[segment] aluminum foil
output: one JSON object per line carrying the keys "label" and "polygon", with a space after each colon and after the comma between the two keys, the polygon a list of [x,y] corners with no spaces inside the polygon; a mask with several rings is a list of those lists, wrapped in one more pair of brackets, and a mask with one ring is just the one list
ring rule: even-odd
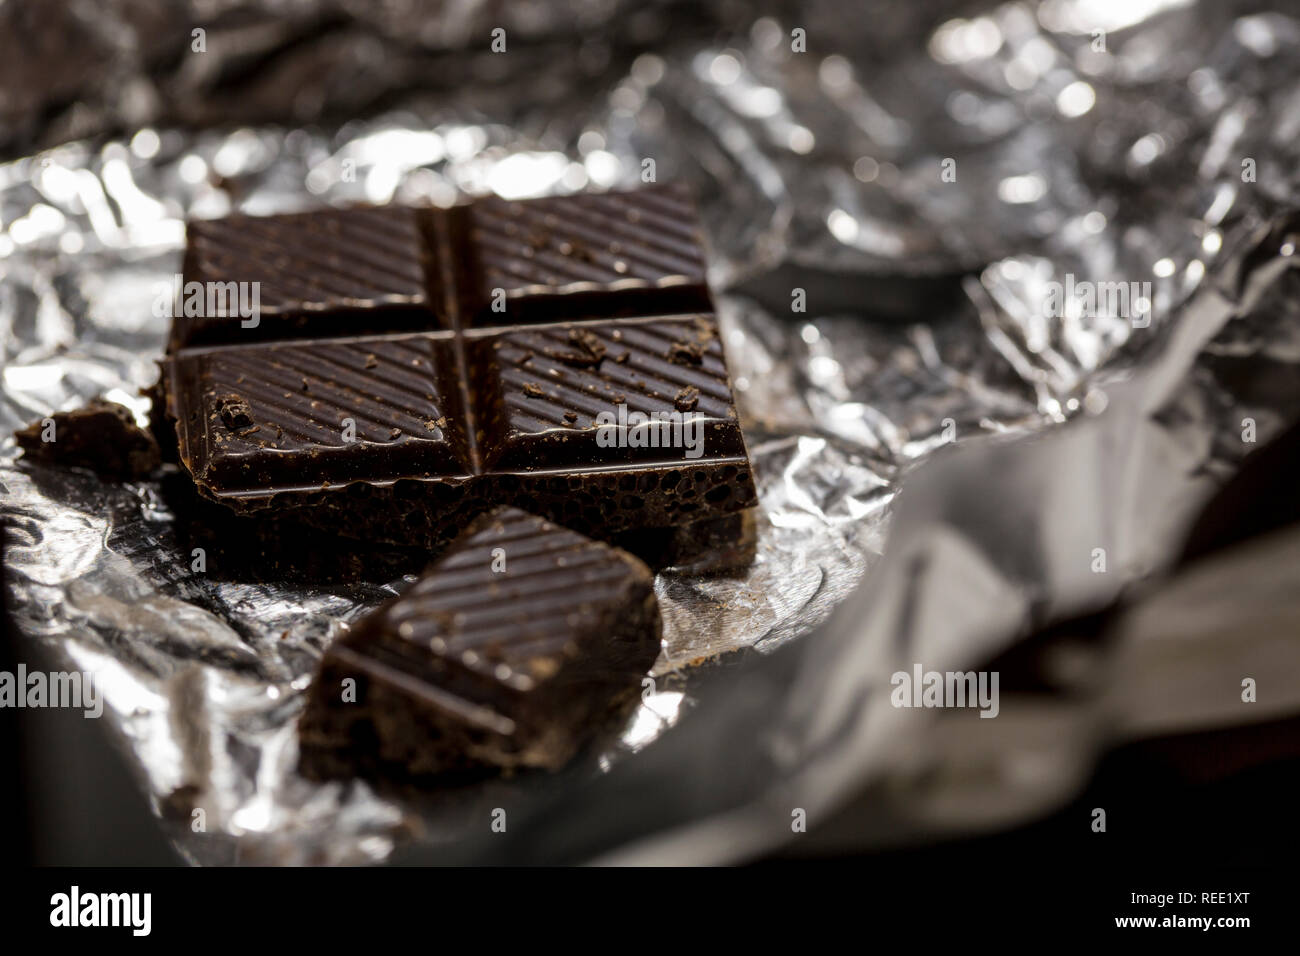
{"label": "aluminum foil", "polygon": [[[867,797],[873,823],[852,832],[866,846],[1012,820],[1061,800],[1119,729],[1086,708],[1056,722],[1009,705],[985,736],[990,765],[1019,767],[973,795],[960,761],[971,740],[881,704],[881,678],[902,661],[971,666],[991,659],[1043,624],[1104,605],[1167,566],[1192,511],[1250,448],[1238,438],[1248,416],[1264,440],[1300,411],[1300,319],[1287,239],[1297,198],[1300,20],[1251,5],[1155,1],[866,6],[852,25],[832,3],[760,12],[743,3],[630,10],[615,2],[539,4],[549,15],[501,14],[493,4],[302,3],[103,4],[99,84],[56,87],[74,105],[3,99],[30,154],[0,165],[0,490],[17,541],[7,555],[7,584],[19,629],[97,676],[111,721],[177,847],[193,862],[354,863],[421,848],[484,859],[485,807],[525,805],[558,815],[520,857],[719,861],[753,854],[790,838],[788,806],[829,813]],[[23,423],[103,394],[144,414],[167,327],[150,306],[179,266],[186,217],[277,212],[359,200],[449,204],[468,194],[518,197],[637,184],[652,159],[655,178],[687,180],[699,195],[732,374],[760,487],[759,557],[744,574],[708,577],[670,568],[656,580],[666,629],[652,689],[620,734],[556,777],[505,780],[448,793],[394,794],[359,782],[316,785],[297,776],[294,722],[321,648],[406,581],[250,584],[193,571],[158,482],[108,484],[89,474],[25,465],[8,435]],[[633,798],[620,826],[564,825],[603,790],[634,781],[660,796],[687,771],[694,783],[655,805]],[[1050,308],[1053,282],[1136,283],[1127,308]],[[206,24],[205,50],[159,59],[139,37],[168,36],[185,50],[193,23]],[[761,657],[741,694],[723,672],[733,655]],[[1093,547],[1110,551],[1109,574],[1084,574]],[[506,29],[506,53],[488,48],[495,27]],[[900,794],[914,805],[901,826]]]}

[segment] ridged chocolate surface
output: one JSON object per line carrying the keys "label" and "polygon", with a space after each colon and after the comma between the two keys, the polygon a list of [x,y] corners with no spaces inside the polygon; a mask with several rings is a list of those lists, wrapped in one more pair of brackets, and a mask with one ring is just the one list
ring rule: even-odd
{"label": "ridged chocolate surface", "polygon": [[[304,761],[330,772],[398,762],[421,774],[477,763],[556,767],[569,757],[619,692],[634,684],[658,656],[660,623],[650,570],[628,554],[508,507],[476,520],[441,559],[403,594],[371,614],[325,652],[302,722]],[[359,687],[354,700],[344,701],[337,691],[350,677]]]}
{"label": "ridged chocolate surface", "polygon": [[187,226],[188,246],[184,269],[184,282],[259,282],[260,323],[254,328],[244,328],[239,317],[177,317],[173,340],[174,345],[220,342],[253,342],[290,333],[294,329],[306,334],[369,334],[416,326],[435,327],[443,304],[429,289],[441,287],[425,231],[429,225],[421,211],[399,207],[361,207],[264,217],[238,215],[223,219],[193,221]]}
{"label": "ridged chocolate surface", "polygon": [[557,676],[561,661],[575,657],[586,635],[606,622],[634,592],[652,586],[648,570],[628,555],[516,509],[506,507],[480,520],[454,544],[448,554],[396,601],[380,612],[372,627],[385,641],[422,660],[428,655],[515,690],[526,691]]}
{"label": "ridged chocolate surface", "polygon": [[190,411],[180,426],[182,456],[197,480],[222,488],[250,488],[262,483],[304,483],[390,477],[395,473],[426,477],[470,472],[453,346],[448,338],[428,335],[306,344],[204,350],[182,353],[172,365],[173,386]]}
{"label": "ridged chocolate surface", "polygon": [[695,415],[702,419],[703,451],[709,458],[745,454],[716,325],[710,317],[698,316],[644,323],[619,322],[527,327],[470,343],[470,366],[482,381],[476,383],[482,398],[478,409],[484,457],[492,466],[529,469],[579,461],[589,464],[623,461],[667,461],[684,459],[685,449],[670,447],[674,437],[661,427],[656,446],[603,447],[596,442],[601,416],[642,415],[670,423]]}
{"label": "ridged chocolate surface", "polygon": [[[277,327],[269,316],[236,343],[177,348],[165,364],[167,406],[177,421],[178,452],[204,494],[245,513],[275,506],[318,510],[345,533],[365,533],[391,543],[443,542],[489,502],[522,506],[597,534],[718,517],[753,505],[755,494],[707,289],[690,200],[680,189],[659,189],[517,202],[489,199],[453,210],[351,209],[259,220],[244,218],[193,225],[189,258],[195,272],[222,281],[264,276],[264,307],[307,317],[304,324]],[[510,310],[488,316],[460,311],[491,284],[508,283]],[[405,303],[418,332],[371,334],[368,325],[391,326],[394,313],[378,311],[381,303]],[[684,290],[707,311],[670,315],[656,289]],[[663,419],[644,426],[639,415]]]}
{"label": "ridged chocolate surface", "polygon": [[[638,290],[636,313],[647,314],[710,309],[704,262],[693,206],[686,191],[672,186],[647,188],[632,192],[588,194],[517,201],[489,198],[470,205],[463,218],[465,262],[463,299],[470,323],[477,326],[583,317],[595,313],[612,314],[609,293]],[[494,289],[504,290],[504,311],[494,311],[491,304]]]}
{"label": "ridged chocolate surface", "polygon": [[[184,283],[258,283],[258,322],[244,325],[244,315],[176,315],[171,340],[172,351],[193,345],[238,344],[289,338],[317,338],[612,316],[666,314],[712,310],[699,232],[689,194],[676,186],[652,186],[640,190],[516,201],[488,198],[449,211],[395,207],[357,207],[263,217],[242,215],[189,222]],[[501,291],[500,312],[493,308],[494,291]]]}
{"label": "ridged chocolate surface", "polygon": [[[621,321],[528,326],[477,335],[465,343],[469,405],[463,404],[455,339],[447,333],[183,351],[169,363],[170,387],[188,410],[179,427],[181,457],[211,494],[327,482],[449,477],[483,479],[505,472],[560,471],[637,464],[684,465],[742,458],[746,455],[715,324],[711,316],[689,316],[645,322]],[[644,426],[642,442],[632,439],[637,415],[658,417],[661,424]]]}

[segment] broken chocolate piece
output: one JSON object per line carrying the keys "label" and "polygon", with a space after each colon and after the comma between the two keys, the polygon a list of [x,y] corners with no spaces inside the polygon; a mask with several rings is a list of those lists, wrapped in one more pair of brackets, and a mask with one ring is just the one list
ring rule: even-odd
{"label": "broken chocolate piece", "polygon": [[429,570],[404,593],[369,615],[325,651],[300,724],[301,768],[312,777],[371,775],[422,777],[479,767],[559,769],[613,713],[635,699],[635,689],[659,652],[661,624],[650,571],[631,555],[508,507],[480,517]]}
{"label": "broken chocolate piece", "polygon": [[24,459],[44,464],[87,468],[106,478],[131,480],[143,478],[159,467],[161,459],[158,443],[149,431],[137,425],[131,411],[120,404],[96,398],[82,408],[53,414],[15,432],[16,443],[25,451]]}

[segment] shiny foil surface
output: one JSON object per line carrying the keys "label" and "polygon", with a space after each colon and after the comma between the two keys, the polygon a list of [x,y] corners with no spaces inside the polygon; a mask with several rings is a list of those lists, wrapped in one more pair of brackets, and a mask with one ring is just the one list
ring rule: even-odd
{"label": "shiny foil surface", "polygon": [[[618,861],[723,862],[766,850],[789,838],[789,805],[824,813],[857,800],[871,810],[853,838],[868,847],[1018,820],[1067,798],[1108,743],[1140,732],[1155,704],[1085,697],[1049,706],[1005,700],[999,719],[953,729],[888,707],[888,674],[901,667],[979,666],[1052,621],[1102,607],[1166,570],[1191,515],[1251,447],[1239,438],[1248,417],[1264,441],[1300,409],[1300,299],[1294,263],[1300,160],[1300,20],[1284,6],[1153,0],[922,4],[718,4],[326,2],[119,3],[3,12],[11,39],[46,33],[80,52],[38,101],[5,95],[7,161],[0,164],[0,495],[12,532],[6,584],[18,629],[96,676],[110,721],[177,848],[196,864],[381,862],[401,848],[464,845],[496,805],[579,787],[620,768],[665,786],[675,767],[730,798],[657,821],[645,805],[641,833],[613,832],[576,856]],[[302,210],[355,201],[448,204],[490,192],[514,198],[637,185],[650,159],[655,179],[690,183],[700,204],[731,372],[759,485],[758,559],[745,573],[716,576],[669,568],[656,579],[666,632],[652,687],[621,732],[554,778],[519,777],[446,792],[402,794],[360,782],[313,783],[297,775],[295,724],[316,661],[329,640],[410,580],[255,583],[193,570],[160,481],[108,483],[88,473],[24,464],[10,434],[25,423],[101,395],[130,406],[143,422],[169,324],[153,303],[180,267],[186,218]],[[723,673],[732,661],[776,660],[789,680],[753,721]],[[1133,283],[1128,310],[1049,308],[1053,283]],[[1,79],[40,72],[14,51]],[[715,731],[682,732],[697,709]],[[1095,547],[1110,557],[1106,575],[1088,568]],[[1074,671],[1105,665],[1093,648]]]}

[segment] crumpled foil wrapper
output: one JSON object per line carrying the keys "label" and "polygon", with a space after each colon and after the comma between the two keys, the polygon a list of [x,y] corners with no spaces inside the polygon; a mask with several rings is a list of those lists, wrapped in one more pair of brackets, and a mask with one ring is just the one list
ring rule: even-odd
{"label": "crumpled foil wrapper", "polygon": [[[1192,513],[1246,453],[1241,420],[1252,418],[1262,442],[1300,412],[1300,303],[1292,261],[1300,145],[1300,19],[1254,5],[1163,0],[868,4],[846,24],[842,5],[551,3],[120,3],[0,9],[11,39],[0,75],[10,161],[0,165],[0,491],[12,535],[6,581],[19,630],[96,676],[111,721],[178,849],[194,862],[357,863],[428,850],[434,859],[594,859],[641,862],[739,860],[789,840],[791,806],[822,820],[846,805],[860,809],[843,845],[876,846],[1021,820],[1067,798],[1108,743],[1140,731],[1154,716],[1004,700],[999,720],[951,723],[888,707],[888,674],[900,668],[963,669],[989,662],[1043,625],[1105,606],[1167,567]],[[102,394],[144,415],[167,328],[151,304],[179,267],[186,218],[295,210],[355,201],[449,204],[468,194],[517,197],[636,185],[651,158],[657,179],[690,182],[701,205],[733,379],[759,481],[759,556],[745,573],[710,577],[669,568],[656,579],[666,630],[652,690],[618,736],[558,775],[501,780],[445,793],[393,794],[361,782],[312,783],[296,775],[295,721],[320,650],[350,622],[400,589],[406,579],[323,585],[244,583],[192,571],[157,482],[106,483],[86,473],[25,465],[9,436],[19,425]],[[1149,282],[1141,315],[1044,309],[1053,282]],[[61,41],[81,53],[39,96],[16,79]],[[520,805],[538,824],[486,842],[490,808]],[[1106,547],[1109,573],[1091,574],[1089,556]],[[507,52],[488,49],[496,26],[506,29]],[[190,49],[194,25],[206,28],[204,51]]]}

